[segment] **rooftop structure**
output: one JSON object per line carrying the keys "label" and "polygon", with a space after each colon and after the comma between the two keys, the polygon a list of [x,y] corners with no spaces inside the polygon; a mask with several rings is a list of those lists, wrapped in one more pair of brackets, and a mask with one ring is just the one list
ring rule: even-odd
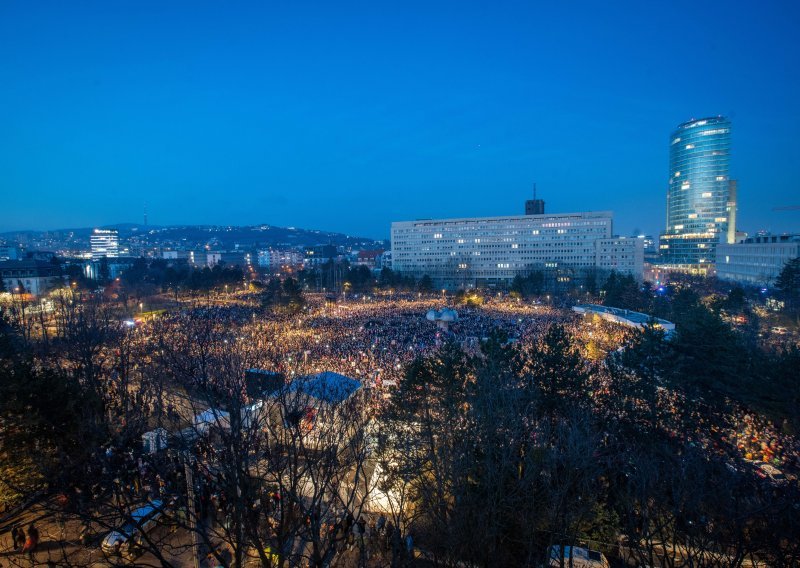
{"label": "rooftop structure", "polygon": [[575,305],[572,310],[583,315],[591,314],[595,314],[608,321],[632,327],[643,328],[648,325],[653,324],[657,327],[662,329],[669,334],[675,331],[675,324],[671,322],[642,313],[613,307],[593,304]]}
{"label": "rooftop structure", "polygon": [[286,391],[312,397],[317,400],[330,405],[336,405],[348,399],[360,389],[362,385],[360,381],[331,371],[325,371],[320,373],[294,379],[288,386]]}

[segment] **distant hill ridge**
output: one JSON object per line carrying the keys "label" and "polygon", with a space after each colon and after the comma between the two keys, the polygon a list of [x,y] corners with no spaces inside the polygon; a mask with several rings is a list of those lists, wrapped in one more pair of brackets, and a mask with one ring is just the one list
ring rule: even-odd
{"label": "distant hill ridge", "polygon": [[[213,240],[222,248],[232,248],[237,244],[241,247],[258,246],[311,246],[319,244],[333,244],[339,246],[371,245],[382,242],[377,239],[353,236],[335,232],[291,227],[280,227],[267,224],[248,226],[214,225],[185,225],[159,226],[130,223],[121,223],[100,226],[99,228],[118,230],[122,241],[139,235],[152,244],[163,242],[185,242],[187,246],[204,243]],[[70,240],[79,241],[88,240],[94,227],[43,231],[35,230],[0,232],[0,236],[11,241],[23,236],[27,239],[41,239],[47,236],[58,239],[64,239],[72,235]]]}

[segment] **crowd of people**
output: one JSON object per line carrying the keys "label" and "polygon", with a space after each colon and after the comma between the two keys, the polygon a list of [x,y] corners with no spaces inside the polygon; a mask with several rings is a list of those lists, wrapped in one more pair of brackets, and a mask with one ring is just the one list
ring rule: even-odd
{"label": "crowd of people", "polygon": [[[590,316],[579,316],[565,308],[501,295],[485,295],[477,303],[458,306],[458,318],[444,327],[425,318],[428,311],[448,306],[448,299],[437,295],[397,294],[390,296],[362,296],[334,302],[324,296],[307,295],[304,309],[292,315],[267,310],[245,301],[213,306],[192,306],[130,329],[143,368],[155,357],[153,339],[157,334],[162,346],[179,337],[200,341],[201,330],[191,327],[198,322],[218,331],[225,351],[232,341],[254,368],[280,374],[287,379],[330,371],[360,380],[362,384],[389,397],[414,358],[432,353],[447,339],[455,340],[471,354],[479,354],[482,340],[498,329],[523,350],[535,345],[555,323],[563,327],[584,356],[591,377],[586,387],[597,411],[615,391],[610,372],[591,355],[596,351],[605,354],[624,347],[631,330]],[[800,448],[796,439],[775,423],[731,401],[725,413],[668,386],[658,386],[653,425],[681,444],[699,445],[733,464],[743,459],[770,464],[792,474],[800,469]],[[180,492],[184,485],[183,462],[152,464],[129,449],[106,449],[100,478],[114,478],[119,490],[139,499],[158,499]],[[212,445],[201,439],[196,447],[199,515],[210,526],[226,526],[229,509],[217,479],[205,465],[219,459]],[[399,549],[400,532],[376,519],[352,519],[349,512],[343,511],[326,521],[337,542],[356,544],[367,536],[389,549]],[[266,488],[253,507],[266,534],[274,538],[281,495]],[[33,525],[26,530],[14,527],[13,549],[32,554],[39,544],[38,530]],[[179,427],[178,410],[170,402],[165,411],[176,431]],[[122,398],[112,391],[108,398]]]}
{"label": "crowd of people", "polygon": [[[524,301],[505,295],[485,295],[478,305],[458,307],[458,319],[445,329],[426,319],[427,311],[447,306],[447,298],[412,294],[386,296],[363,296],[342,302],[331,302],[324,297],[309,295],[306,307],[299,313],[291,316],[265,312],[245,304],[200,308],[201,313],[184,312],[173,315],[159,325],[179,327],[189,318],[198,316],[215,322],[235,336],[239,349],[246,351],[256,367],[282,374],[288,378],[329,371],[355,378],[372,387],[392,387],[402,379],[407,364],[437,348],[449,336],[470,352],[477,353],[482,339],[498,328],[524,349],[540,339],[551,325],[558,323],[576,340],[575,344],[587,358],[588,366],[594,352],[607,353],[621,347],[630,336],[630,329],[591,317],[579,317],[568,310],[547,304]],[[729,414],[715,413],[700,401],[687,401],[682,393],[660,387],[661,427],[686,443],[698,444],[730,457],[759,460],[779,466],[796,467],[800,461],[796,440],[768,421],[731,402]],[[608,395],[610,383],[606,373],[594,373],[591,383],[592,396]]]}

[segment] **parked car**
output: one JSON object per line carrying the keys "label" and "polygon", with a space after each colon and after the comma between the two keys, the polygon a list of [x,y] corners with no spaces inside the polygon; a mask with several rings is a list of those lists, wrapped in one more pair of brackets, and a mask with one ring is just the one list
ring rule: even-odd
{"label": "parked car", "polygon": [[162,501],[155,500],[133,511],[128,522],[120,528],[109,533],[102,542],[101,547],[105,553],[113,555],[130,555],[137,542],[141,540],[142,532],[147,533],[155,528],[163,515]]}
{"label": "parked car", "polygon": [[548,566],[551,568],[561,567],[563,558],[563,566],[575,568],[610,568],[610,564],[607,559],[601,552],[581,547],[552,545],[549,551],[549,562]]}

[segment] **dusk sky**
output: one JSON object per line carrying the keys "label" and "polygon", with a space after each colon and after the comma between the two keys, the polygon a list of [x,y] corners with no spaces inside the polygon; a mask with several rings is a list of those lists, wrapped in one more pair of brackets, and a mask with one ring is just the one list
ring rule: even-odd
{"label": "dusk sky", "polygon": [[629,234],[635,227],[655,235],[664,228],[670,130],[688,118],[722,114],[733,120],[731,176],[739,181],[741,230],[800,231],[800,211],[772,211],[772,207],[800,205],[800,39],[800,5],[796,2],[454,2],[272,3],[170,2],[5,2],[0,9],[0,230],[47,229],[141,221],[145,202],[151,224],[268,224],[339,231],[354,235],[388,238],[391,220],[521,214],[535,180],[549,212],[614,210],[616,233]]}

